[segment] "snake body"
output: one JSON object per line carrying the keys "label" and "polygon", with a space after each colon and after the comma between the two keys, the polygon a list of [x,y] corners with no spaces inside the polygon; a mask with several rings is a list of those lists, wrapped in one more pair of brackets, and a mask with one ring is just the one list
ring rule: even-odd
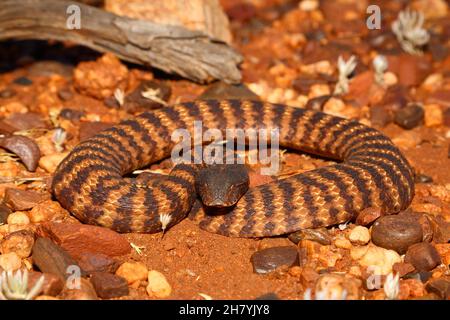
{"label": "snake body", "polygon": [[[228,236],[257,237],[281,235],[302,229],[329,226],[347,221],[367,207],[378,207],[388,213],[396,213],[407,208],[414,194],[413,172],[408,162],[391,140],[376,130],[353,120],[349,120],[315,111],[278,104],[238,100],[211,100],[183,103],[143,113],[131,119],[125,120],[76,146],[59,165],[55,173],[52,186],[53,193],[62,206],[84,223],[100,225],[121,232],[146,232],[151,233],[161,231],[163,220],[170,226],[176,224],[190,213],[190,218],[204,230]],[[195,166],[178,164],[165,179],[154,179],[144,185],[122,177],[127,173],[170,156],[175,143],[171,139],[171,132],[183,127],[193,134],[195,120],[202,121],[204,130],[212,128],[239,128],[243,129],[279,128],[279,145],[343,161],[334,165],[323,167],[250,189],[228,213],[220,215],[208,215],[196,201],[195,184],[196,171]]]}

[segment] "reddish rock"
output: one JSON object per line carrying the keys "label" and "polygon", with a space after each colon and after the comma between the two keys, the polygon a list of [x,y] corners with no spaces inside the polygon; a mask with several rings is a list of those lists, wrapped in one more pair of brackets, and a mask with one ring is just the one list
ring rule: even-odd
{"label": "reddish rock", "polygon": [[23,258],[27,258],[31,253],[32,248],[34,243],[34,235],[32,231],[26,230],[20,230],[18,231],[12,232],[5,236],[0,245],[0,250],[2,254],[6,253],[15,252],[19,257]]}
{"label": "reddish rock", "polygon": [[450,300],[450,278],[446,277],[447,278],[434,279],[428,282],[426,286],[426,289],[428,292],[436,294],[439,298],[448,300],[449,298]]}
{"label": "reddish rock", "polygon": [[110,273],[101,272],[97,272],[92,275],[91,279],[91,283],[92,283],[96,291],[97,295],[103,299],[109,299],[126,295],[128,295],[129,291],[127,281],[123,278]]}
{"label": "reddish rock", "polygon": [[82,278],[80,280],[80,286],[77,288],[70,288],[64,287],[62,294],[61,292],[61,297],[66,300],[98,300],[98,298],[95,290],[92,284],[89,280]]}
{"label": "reddish rock", "polygon": [[81,122],[80,124],[79,133],[79,137],[80,141],[81,141],[85,140],[106,129],[112,126],[114,124],[110,123],[97,121],[95,122]]}
{"label": "reddish rock", "polygon": [[50,273],[32,272],[29,275],[28,285],[28,289],[31,289],[34,285],[40,278],[42,276],[44,276],[44,280],[42,288],[41,295],[56,296],[62,291],[64,287],[64,283],[61,278],[53,274]]}
{"label": "reddish rock", "polygon": [[118,256],[127,254],[131,251],[131,247],[127,240],[121,235],[116,232],[106,228],[96,226],[80,224],[50,222],[42,225],[41,229],[39,231],[42,235],[51,239],[69,253],[69,254],[76,259],[80,259],[83,253],[98,253],[110,256]]}
{"label": "reddish rock", "polygon": [[444,107],[450,107],[450,90],[437,90],[429,95],[426,100],[426,103],[437,104],[438,104]]}
{"label": "reddish rock", "polygon": [[77,264],[77,262],[65,251],[59,246],[54,243],[49,239],[43,238],[38,238],[35,243],[32,250],[32,256],[33,262],[39,269],[41,271],[45,273],[51,273],[57,276],[63,280],[66,280],[71,274],[71,268],[78,267],[80,271],[80,275],[86,275]]}
{"label": "reddish rock", "polygon": [[366,226],[370,224],[380,217],[382,216],[382,212],[380,208],[373,207],[369,207],[361,211],[358,215],[356,219],[356,224]]}
{"label": "reddish rock", "polygon": [[413,245],[409,247],[406,253],[404,261],[411,264],[419,271],[429,271],[433,269],[441,263],[441,259],[439,254],[432,244],[425,242],[421,242],[423,243],[418,243]]}
{"label": "reddish rock", "polygon": [[424,110],[422,106],[418,104],[412,103],[394,113],[394,122],[398,125],[405,129],[411,129],[423,123],[424,117]]}
{"label": "reddish rock", "polygon": [[394,274],[399,274],[400,279],[401,278],[410,273],[415,271],[415,269],[413,265],[409,263],[399,262],[394,264],[392,269],[393,269]]}
{"label": "reddish rock", "polygon": [[305,287],[305,288],[310,287],[316,282],[319,277],[319,274],[312,268],[308,267],[304,267],[302,270],[300,277],[301,284]]}
{"label": "reddish rock", "polygon": [[23,211],[31,209],[39,203],[45,200],[48,197],[44,195],[35,191],[29,190],[25,190],[9,188],[5,188],[5,196],[4,200],[7,205],[11,207],[15,211]]}
{"label": "reddish rock", "polygon": [[84,253],[79,257],[78,262],[81,268],[88,273],[91,274],[94,272],[105,272],[114,273],[119,266],[119,262],[112,258],[107,255],[99,253],[93,253],[87,252],[89,253]]}
{"label": "reddish rock", "polygon": [[4,120],[5,122],[18,130],[28,130],[38,128],[47,128],[47,125],[40,114],[31,112],[25,113],[14,113],[12,114]]}
{"label": "reddish rock", "polygon": [[261,250],[254,253],[251,257],[251,261],[253,265],[253,269],[255,273],[264,274],[273,271],[279,267],[284,266],[291,267],[295,265],[299,265],[299,260],[297,248],[294,246],[284,246],[282,247],[274,247]]}
{"label": "reddish rock", "polygon": [[420,85],[425,78],[429,75],[432,69],[431,64],[429,60],[426,56],[419,56],[406,54],[394,55],[387,56],[388,62],[388,70],[394,73],[398,76],[399,84],[406,86],[416,86]]}

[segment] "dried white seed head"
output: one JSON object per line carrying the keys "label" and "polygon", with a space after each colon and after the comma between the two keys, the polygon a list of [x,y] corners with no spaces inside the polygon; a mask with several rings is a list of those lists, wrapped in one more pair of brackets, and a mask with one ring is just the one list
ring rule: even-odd
{"label": "dried white seed head", "polygon": [[338,95],[347,93],[349,89],[349,77],[355,69],[357,64],[356,59],[357,58],[353,55],[348,59],[350,60],[345,61],[340,55],[338,58],[337,66],[339,74],[338,78],[338,82],[336,85],[334,92],[335,95]]}
{"label": "dried white seed head", "polygon": [[383,289],[387,299],[392,300],[394,300],[398,298],[399,290],[399,274],[393,275],[393,273],[390,273],[386,278]]}
{"label": "dried white seed head", "polygon": [[424,18],[423,14],[420,12],[408,10],[404,10],[399,13],[397,20],[393,22],[391,28],[393,32],[396,36],[403,50],[408,53],[413,54],[422,54],[422,47],[428,43],[430,36],[427,30],[423,28]]}
{"label": "dried white seed head", "polygon": [[121,107],[124,103],[125,97],[125,94],[123,90],[119,88],[117,88],[114,92],[114,96],[117,101]]}
{"label": "dried white seed head", "polygon": [[67,135],[66,131],[62,128],[56,128],[52,136],[52,140],[54,144],[56,149],[58,152],[62,152],[64,150],[63,145],[66,140],[67,136]]}
{"label": "dried white seed head", "polygon": [[373,66],[375,71],[375,81],[380,85],[384,85],[384,73],[387,69],[388,67],[388,63],[387,58],[383,55],[378,55],[374,58],[373,62]]}
{"label": "dried white seed head", "polygon": [[0,277],[0,300],[30,300],[34,298],[41,291],[44,280],[44,276],[41,276],[32,288],[28,292],[28,271],[25,269],[23,273],[19,270],[14,273],[11,271],[7,272],[3,271]]}
{"label": "dried white seed head", "polygon": [[172,219],[171,215],[167,214],[160,214],[160,218],[161,227],[163,231],[163,233],[166,229],[168,225],[171,221]]}
{"label": "dried white seed head", "polygon": [[161,93],[159,88],[148,88],[140,93],[145,98],[166,106],[167,104],[168,103],[159,97],[160,93]]}

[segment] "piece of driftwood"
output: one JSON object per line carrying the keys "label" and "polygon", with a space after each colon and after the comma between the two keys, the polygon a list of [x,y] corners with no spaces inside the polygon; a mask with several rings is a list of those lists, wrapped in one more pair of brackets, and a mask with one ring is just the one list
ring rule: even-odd
{"label": "piece of driftwood", "polygon": [[[86,46],[98,51],[104,52],[108,51],[127,61],[151,66],[162,70],[168,73],[174,73],[200,83],[210,82],[215,79],[219,79],[229,83],[239,83],[241,76],[238,65],[242,60],[242,56],[225,43],[211,38],[201,32],[187,30],[182,27],[157,24],[146,21],[117,16],[109,12],[73,1],[49,0],[1,0],[0,5],[0,40],[11,39],[32,39],[69,41]],[[79,20],[77,20],[77,12],[79,12]]]}

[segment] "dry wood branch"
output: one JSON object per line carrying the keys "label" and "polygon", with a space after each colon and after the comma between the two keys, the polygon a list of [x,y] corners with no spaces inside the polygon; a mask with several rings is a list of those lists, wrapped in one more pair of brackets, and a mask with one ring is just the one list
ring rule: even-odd
{"label": "dry wood branch", "polygon": [[[181,27],[156,24],[146,21],[117,16],[111,13],[73,1],[49,0],[1,0],[0,5],[0,40],[9,39],[34,39],[68,41],[83,45],[102,52],[111,51],[122,59],[132,62],[151,66],[169,73],[174,73],[201,83],[208,82],[214,79],[220,79],[229,83],[236,83],[240,81],[241,75],[237,66],[242,60],[242,56],[226,44],[211,38],[201,32],[191,31]],[[76,4],[80,9],[81,29],[67,29],[67,9],[71,4]]]}

